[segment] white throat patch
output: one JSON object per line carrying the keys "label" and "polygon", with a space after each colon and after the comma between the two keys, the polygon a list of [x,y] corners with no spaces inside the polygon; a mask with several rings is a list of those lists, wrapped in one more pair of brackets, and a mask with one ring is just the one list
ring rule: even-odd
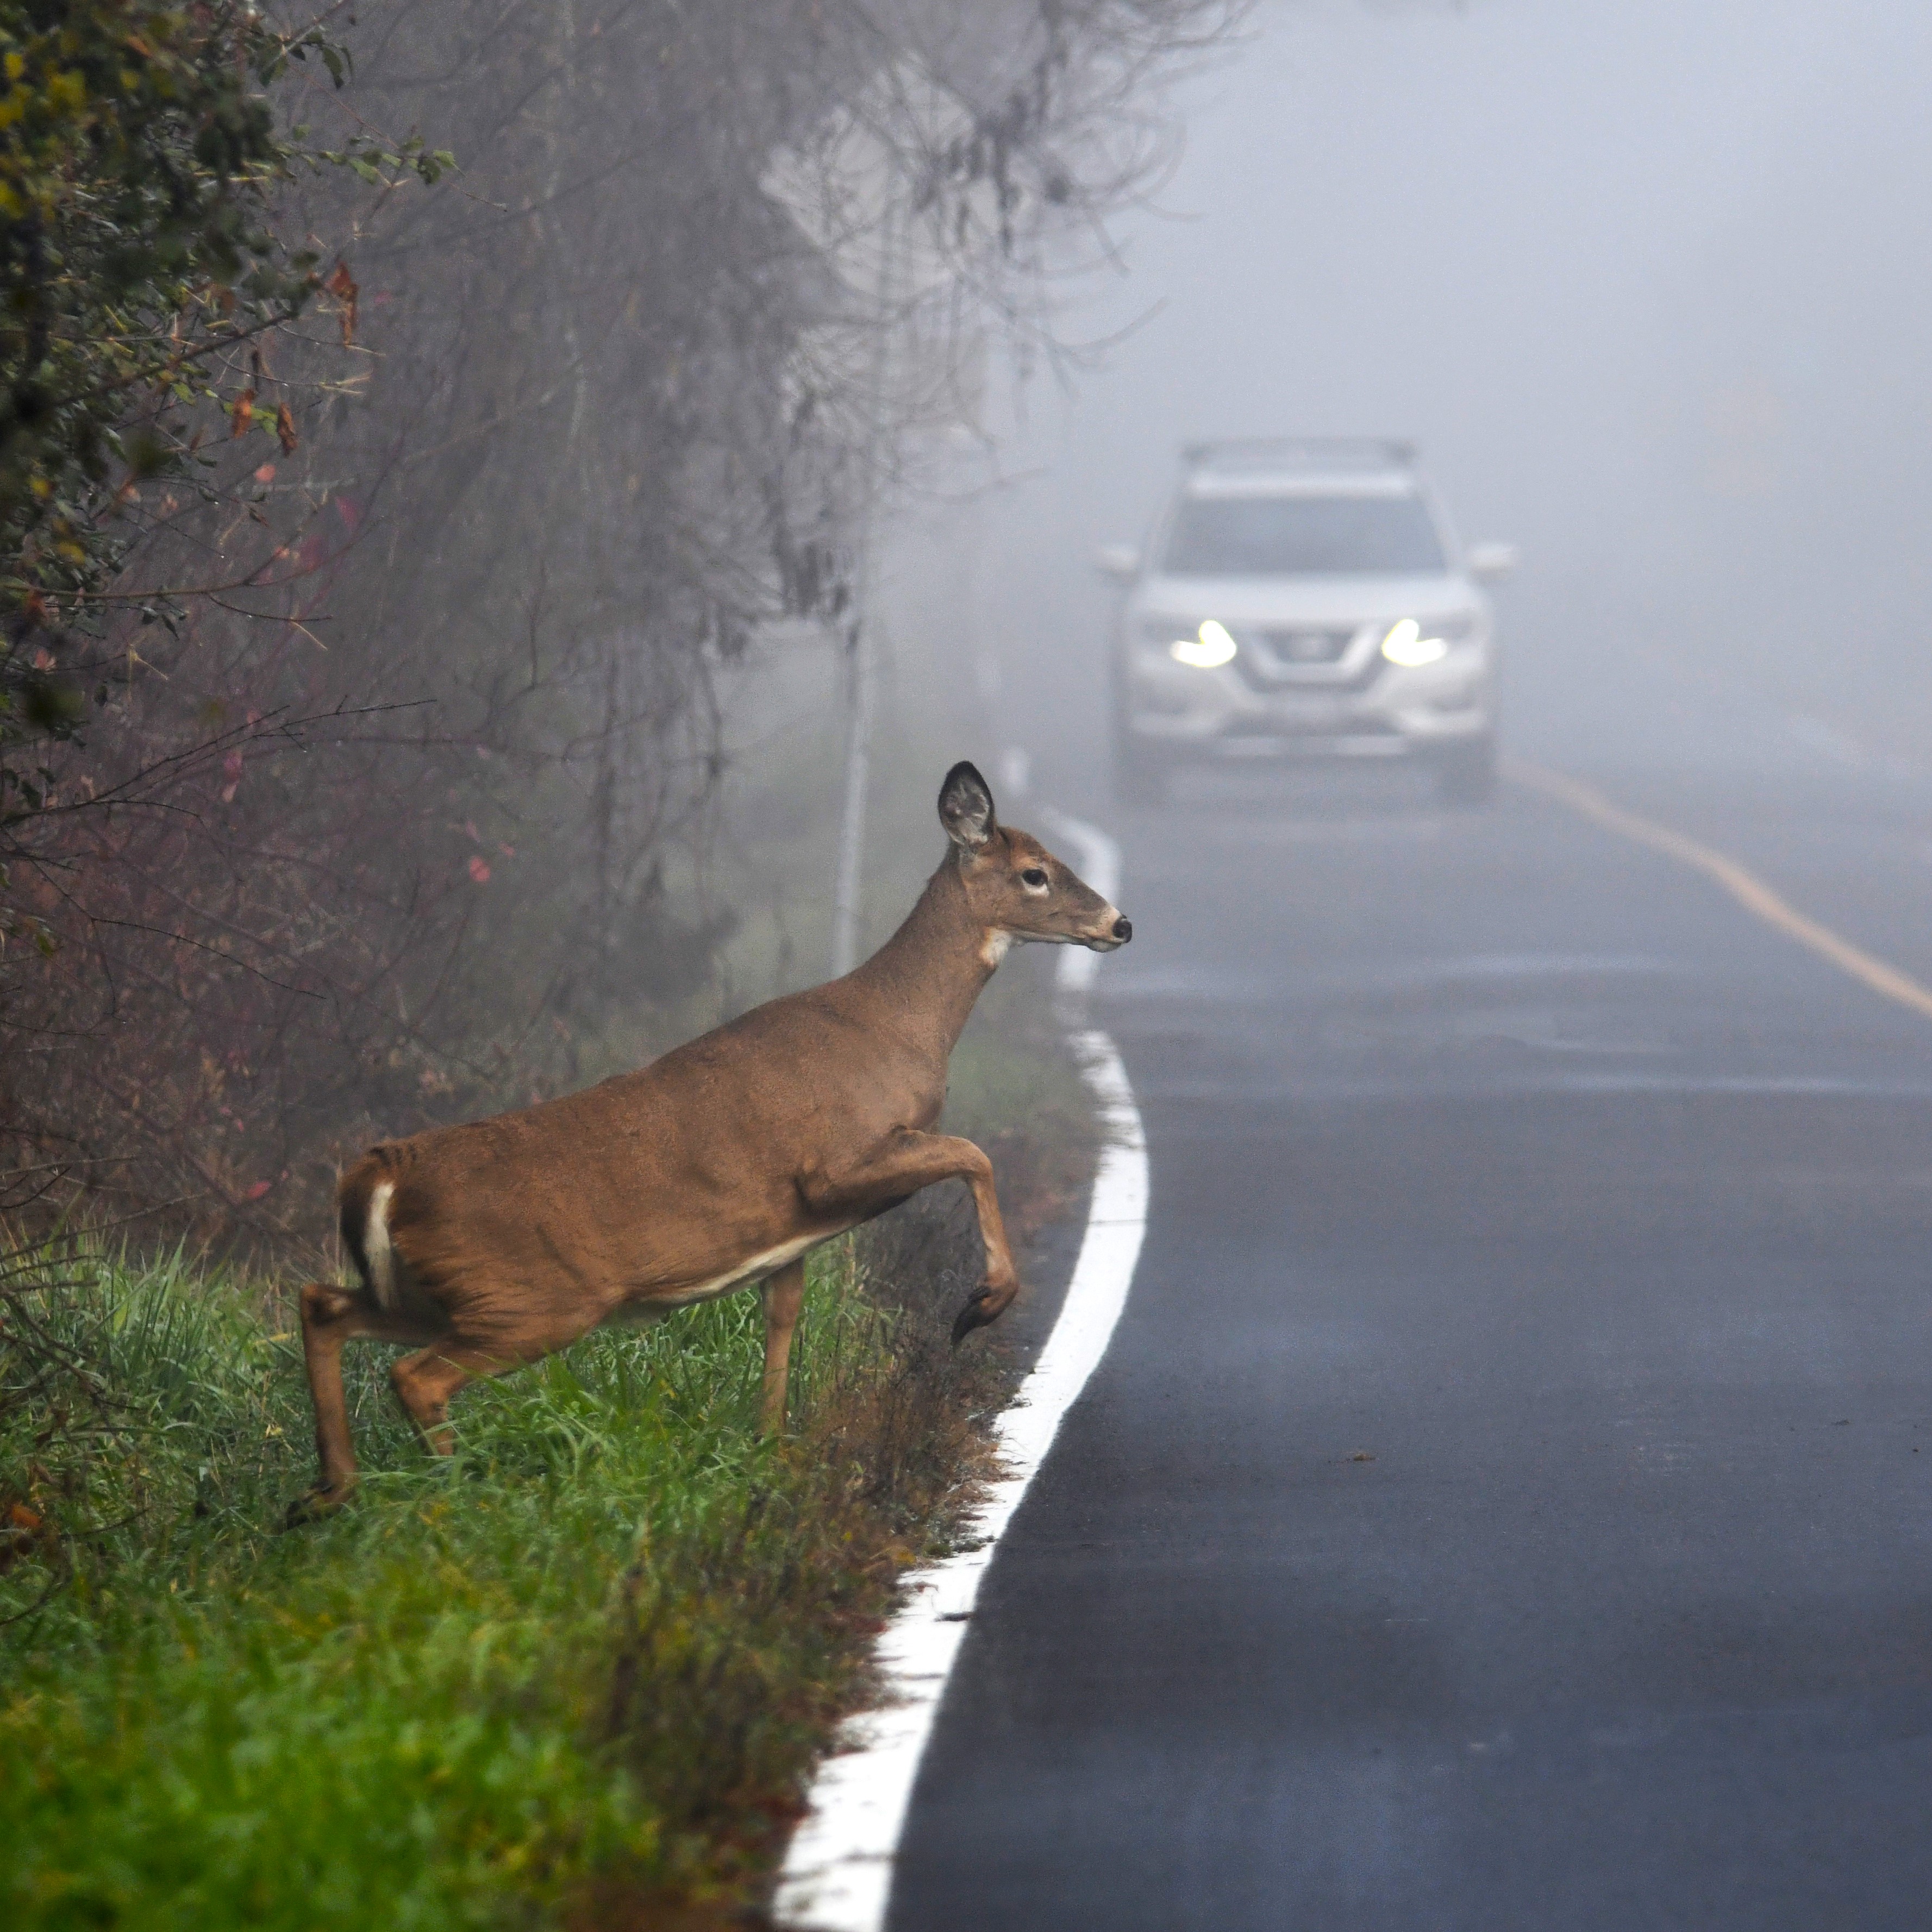
{"label": "white throat patch", "polygon": [[1010,932],[998,928],[988,928],[986,932],[980,952],[980,961],[990,970],[996,970],[1003,962],[1014,941],[1014,935]]}

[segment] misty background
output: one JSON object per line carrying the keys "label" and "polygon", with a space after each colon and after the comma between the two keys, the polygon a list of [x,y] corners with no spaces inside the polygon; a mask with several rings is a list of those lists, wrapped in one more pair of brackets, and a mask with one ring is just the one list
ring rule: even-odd
{"label": "misty background", "polygon": [[[1105,796],[1103,670],[1114,591],[1090,567],[1097,545],[1141,538],[1174,480],[1178,445],[1201,435],[1370,432],[1415,438],[1465,540],[1514,540],[1524,561],[1498,598],[1506,664],[1505,754],[1711,764],[1915,750],[1932,696],[1926,665],[1925,456],[1932,412],[1924,320],[1932,282],[1922,215],[1932,148],[1932,16],[1917,6],[1742,4],[1370,5],[1322,0],[1258,8],[1245,39],[1177,90],[1186,150],[1152,203],[1115,222],[1120,268],[1078,290],[1060,318],[1069,342],[1126,334],[1067,387],[1042,368],[992,387],[1004,487],[954,514],[952,538],[971,555],[976,646],[998,662],[993,735],[1030,750],[1039,789],[1079,802]],[[958,626],[916,545],[897,582],[898,644],[916,658],[923,610],[949,638]]]}
{"label": "misty background", "polygon": [[[528,4],[486,16],[447,0],[398,0],[358,16],[347,92],[306,70],[278,83],[283,116],[448,146],[458,173],[295,170],[272,212],[286,236],[318,237],[319,296],[176,424],[206,484],[100,482],[99,521],[142,534],[109,620],[87,634],[20,610],[0,669],[73,678],[88,720],[13,824],[3,917],[44,940],[0,958],[0,1066],[21,1174],[80,1174],[217,1229],[308,1228],[345,1150],[583,1085],[832,969],[840,827],[857,824],[858,950],[887,936],[939,855],[933,792],[954,758],[980,761],[1019,824],[1051,804],[1111,820],[1106,692],[1117,591],[1093,567],[1100,545],[1142,538],[1196,437],[1365,433],[1414,439],[1465,539],[1515,542],[1522,566],[1500,593],[1504,754],[1582,770],[1772,770],[1800,782],[1916,756],[1929,710],[1919,518],[1932,388],[1921,347],[1928,258],[1916,235],[1932,22],[1907,6],[1546,7],[1520,0],[1052,0]],[[870,681],[873,726],[862,818],[849,811],[854,700]],[[242,593],[184,594],[171,629],[132,602],[208,581]]]}

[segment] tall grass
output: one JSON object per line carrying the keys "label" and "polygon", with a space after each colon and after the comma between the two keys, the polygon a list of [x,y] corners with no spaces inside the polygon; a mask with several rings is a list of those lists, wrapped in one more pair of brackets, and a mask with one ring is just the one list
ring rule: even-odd
{"label": "tall grass", "polygon": [[429,1927],[550,1924],[655,1899],[742,1904],[834,1713],[848,1700],[898,1568],[919,1555],[970,1453],[964,1414],[994,1399],[991,1368],[961,1369],[936,1342],[940,1310],[881,1305],[849,1242],[815,1258],[794,1366],[794,1436],[774,1445],[754,1436],[763,1340],[755,1295],[689,1310],[652,1330],[598,1334],[565,1355],[464,1394],[454,1456],[430,1459],[409,1437],[382,1385],[386,1351],[352,1349],[350,1395],[366,1478],[353,1507],[312,1529],[278,1534],[281,1509],[310,1478],[309,1419],[297,1340],[248,1281],[175,1258],[139,1264],[94,1250],[5,1306],[0,1358],[0,1922],[21,1928]]}
{"label": "tall grass", "polygon": [[[172,1255],[135,1259],[82,1242],[0,1262],[0,1926],[21,1931],[584,1927],[742,1923],[836,1715],[862,1691],[866,1652],[902,1568],[940,1548],[982,1452],[976,1422],[1005,1399],[998,1328],[951,1352],[949,1324],[982,1271],[970,1202],[957,1187],[935,1190],[814,1258],[793,1366],[790,1433],[776,1444],[756,1438],[763,1327],[755,1294],[688,1310],[652,1329],[597,1334],[562,1356],[464,1392],[453,1408],[457,1453],[429,1457],[405,1426],[386,1386],[389,1350],[354,1344],[344,1364],[364,1481],[347,1510],[296,1533],[279,1533],[284,1507],[314,1474],[306,1386],[287,1303],[244,1275]],[[1001,975],[956,1052],[948,1124],[988,1147],[1016,1242],[1075,1195],[1090,1160],[1090,1117],[1052,1024],[1041,966]]]}

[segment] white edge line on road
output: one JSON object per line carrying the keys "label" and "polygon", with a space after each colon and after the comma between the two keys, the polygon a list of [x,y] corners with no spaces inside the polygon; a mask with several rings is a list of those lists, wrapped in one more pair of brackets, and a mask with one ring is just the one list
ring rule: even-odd
{"label": "white edge line on road", "polygon": [[[1104,1130],[1084,1239],[1059,1317],[1032,1371],[993,1427],[994,1444],[1005,1474],[986,1486],[981,1504],[960,1528],[974,1546],[904,1578],[902,1604],[874,1649],[884,1706],[848,1720],[833,1753],[822,1762],[780,1874],[775,1904],[776,1922],[793,1932],[880,1932],[886,1921],[898,1844],[919,1767],[979,1589],[1001,1535],[1044,1460],[1063,1418],[1103,1356],[1127,1297],[1144,1232],[1150,1180],[1142,1121],[1114,1043],[1103,1030],[1076,1027],[1070,1033]],[[1116,902],[1121,866],[1118,846],[1099,829],[1055,812],[1048,814],[1052,830],[1078,851],[1082,875],[1109,902]],[[1068,947],[1057,961],[1058,989],[1071,1003],[1088,992],[1100,956]]]}

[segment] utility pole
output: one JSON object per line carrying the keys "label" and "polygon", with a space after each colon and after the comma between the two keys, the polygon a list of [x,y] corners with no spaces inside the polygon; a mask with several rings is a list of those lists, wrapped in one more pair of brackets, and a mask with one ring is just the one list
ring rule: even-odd
{"label": "utility pole", "polygon": [[877,526],[892,434],[888,416],[890,354],[898,268],[898,216],[896,206],[888,200],[881,221],[877,318],[870,374],[871,422],[856,562],[854,618],[847,646],[847,756],[835,883],[831,969],[833,977],[842,976],[857,964],[870,750],[877,699],[875,596]]}
{"label": "utility pole", "polygon": [[869,746],[874,720],[876,687],[871,626],[865,602],[860,602],[847,652],[848,740],[843,797],[835,884],[831,975],[842,977],[856,964],[866,814],[869,778]]}

